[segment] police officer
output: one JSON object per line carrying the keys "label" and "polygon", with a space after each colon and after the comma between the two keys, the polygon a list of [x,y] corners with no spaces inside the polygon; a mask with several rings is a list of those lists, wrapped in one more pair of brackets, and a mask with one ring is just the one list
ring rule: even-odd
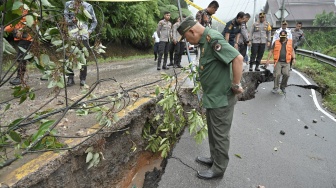
{"label": "police officer", "polygon": [[244,12],[239,12],[236,17],[236,18],[228,22],[222,33],[222,34],[229,43],[232,46],[237,49],[238,49],[239,40],[241,29],[241,25],[244,21],[246,19],[244,18],[245,14]]}
{"label": "police officer", "polygon": [[286,26],[288,26],[288,24],[286,20],[283,20],[281,24],[281,27],[275,31],[274,35],[273,36],[272,45],[273,45],[275,41],[280,39],[280,35],[279,35],[282,30],[285,30],[287,34],[287,39],[291,39],[292,41],[292,38],[291,29],[290,29]]}
{"label": "police officer", "polygon": [[174,46],[174,55],[173,66],[178,68],[182,68],[181,64],[181,60],[184,49],[185,43],[186,42],[180,41],[181,36],[177,31],[178,26],[179,28],[181,21],[180,23],[180,18],[177,18],[177,22],[173,25],[172,32],[172,42]]}
{"label": "police officer", "polygon": [[[291,30],[293,41],[293,47],[296,52],[297,47],[301,45],[302,45],[303,41],[305,40],[304,35],[304,33],[302,29],[301,31],[302,26],[302,22],[297,22],[296,25],[296,27],[292,29]],[[292,68],[292,62],[291,60],[290,67],[290,71]]]}
{"label": "police officer", "polygon": [[229,162],[229,155],[228,153],[230,140],[229,135],[233,116],[234,106],[237,100],[235,94],[239,94],[244,91],[240,84],[243,66],[243,58],[236,49],[233,48],[223,37],[219,32],[208,27],[204,27],[191,17],[189,17],[181,23],[177,30],[189,42],[194,45],[199,44],[201,49],[199,71],[200,80],[203,91],[203,98],[202,96],[203,107],[206,108],[206,115],[208,130],[208,135],[211,157],[197,157],[196,161],[202,164],[212,167],[208,170],[196,172],[198,177],[204,179],[222,178]]}
{"label": "police officer", "polygon": [[255,71],[260,71],[259,66],[265,50],[266,45],[266,41],[268,47],[270,46],[271,38],[271,28],[270,23],[266,21],[264,12],[260,12],[262,13],[259,13],[259,20],[252,25],[250,37],[251,37],[252,45],[251,49],[250,64],[249,71],[253,71],[253,66],[254,62],[256,64],[255,69]]}
{"label": "police officer", "polygon": [[196,19],[199,23],[205,27],[211,27],[212,23],[212,15],[215,14],[219,7],[219,5],[217,1],[212,1],[208,6],[206,9],[200,10],[196,13]]}
{"label": "police officer", "polygon": [[244,17],[245,17],[244,21],[241,25],[241,31],[238,43],[238,49],[240,53],[243,57],[245,57],[247,52],[247,48],[249,43],[249,36],[247,26],[247,22],[248,22],[250,18],[250,14],[248,13],[246,13]]}
{"label": "police officer", "polygon": [[170,69],[166,66],[167,64],[168,54],[170,47],[169,49],[171,38],[171,27],[172,25],[170,21],[170,12],[165,12],[164,15],[164,19],[158,22],[157,33],[160,39],[159,46],[159,53],[157,66],[157,70],[161,70],[161,66],[162,56],[164,56],[163,65],[162,64],[162,69]]}

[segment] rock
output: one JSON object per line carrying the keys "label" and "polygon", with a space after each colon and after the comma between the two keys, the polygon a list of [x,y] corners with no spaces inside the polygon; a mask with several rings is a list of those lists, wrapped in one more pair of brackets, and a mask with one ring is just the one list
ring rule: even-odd
{"label": "rock", "polygon": [[281,135],[285,135],[285,133],[282,129],[280,132]]}
{"label": "rock", "polygon": [[317,120],[315,119],[314,118],[313,123],[317,123]]}
{"label": "rock", "polygon": [[306,125],[303,127],[306,129],[310,128]]}

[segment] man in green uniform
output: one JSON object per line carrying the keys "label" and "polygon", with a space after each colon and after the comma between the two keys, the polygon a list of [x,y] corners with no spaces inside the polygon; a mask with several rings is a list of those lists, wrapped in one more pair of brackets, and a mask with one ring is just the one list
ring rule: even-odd
{"label": "man in green uniform", "polygon": [[199,44],[200,48],[199,75],[203,91],[203,95],[202,99],[204,108],[206,108],[206,116],[208,128],[208,135],[211,157],[197,157],[195,161],[212,167],[208,170],[202,171],[198,171],[198,177],[204,179],[222,178],[229,162],[229,157],[228,153],[230,140],[229,136],[233,115],[235,105],[237,100],[235,95],[238,94],[245,92],[244,91],[240,84],[243,67],[243,58],[237,50],[228,43],[218,31],[203,26],[193,19],[193,17],[189,17],[181,23],[177,30],[187,41],[194,45]]}

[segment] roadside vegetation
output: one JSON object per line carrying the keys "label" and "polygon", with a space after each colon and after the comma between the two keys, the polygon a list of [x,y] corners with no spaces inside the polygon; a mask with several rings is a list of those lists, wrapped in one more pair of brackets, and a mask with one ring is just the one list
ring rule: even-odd
{"label": "roadside vegetation", "polygon": [[[323,97],[323,103],[326,108],[331,112],[336,113],[336,68],[332,66],[315,60],[307,57],[299,58],[294,68],[298,69],[302,72],[306,74],[310,77],[320,86],[327,86],[329,87],[327,91]],[[329,40],[336,35],[336,29],[327,30],[321,29],[322,30],[311,32],[305,32],[306,42],[302,48],[312,51],[316,51],[320,53],[325,54],[332,57],[336,57],[336,40]]]}

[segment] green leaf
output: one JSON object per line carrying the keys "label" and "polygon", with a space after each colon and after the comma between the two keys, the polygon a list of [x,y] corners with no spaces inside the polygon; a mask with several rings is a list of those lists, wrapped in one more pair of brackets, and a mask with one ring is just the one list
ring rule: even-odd
{"label": "green leaf", "polygon": [[92,146],[88,148],[87,148],[85,152],[85,153],[92,152],[93,151],[93,147]]}
{"label": "green leaf", "polygon": [[28,27],[32,27],[34,23],[34,19],[32,15],[27,15],[26,18],[26,24]]}
{"label": "green leaf", "polygon": [[7,104],[5,108],[5,111],[7,111],[10,107],[12,105],[8,104]]}
{"label": "green leaf", "polygon": [[161,145],[168,139],[166,138],[165,138],[161,140],[160,145]]}
{"label": "green leaf", "polygon": [[87,164],[90,160],[91,162],[91,160],[93,157],[93,156],[92,152],[88,152],[87,156],[86,157],[86,162]]}
{"label": "green leaf", "polygon": [[30,94],[29,92],[29,96],[30,100],[34,100],[35,98],[35,93],[31,92]]}
{"label": "green leaf", "polygon": [[55,7],[47,0],[42,0],[42,5],[44,6],[51,7]]}
{"label": "green leaf", "polygon": [[242,157],[238,154],[234,154],[236,157],[242,159]]}
{"label": "green leaf", "polygon": [[56,46],[59,46],[63,44],[63,41],[61,40],[55,40],[57,41],[52,41],[52,44]]}
{"label": "green leaf", "polygon": [[20,101],[19,104],[23,103],[27,98],[27,95],[23,95],[20,97]]}
{"label": "green leaf", "polygon": [[83,9],[83,12],[86,17],[90,19],[92,19],[92,17],[89,12],[85,9]]}
{"label": "green leaf", "polygon": [[8,127],[14,127],[18,125],[20,122],[21,124],[21,121],[25,118],[19,118],[13,121],[13,122],[8,125]]}
{"label": "green leaf", "polygon": [[7,137],[8,138],[13,141],[19,143],[21,142],[21,138],[19,134],[14,131],[10,131],[10,133],[6,135]]}
{"label": "green leaf", "polygon": [[12,7],[12,10],[16,10],[20,8],[23,4],[21,1],[15,1]]}
{"label": "green leaf", "polygon": [[56,121],[54,120],[49,120],[47,121],[42,124],[41,125],[39,129],[40,130],[45,130],[49,129],[50,126],[54,124],[53,123]]}

